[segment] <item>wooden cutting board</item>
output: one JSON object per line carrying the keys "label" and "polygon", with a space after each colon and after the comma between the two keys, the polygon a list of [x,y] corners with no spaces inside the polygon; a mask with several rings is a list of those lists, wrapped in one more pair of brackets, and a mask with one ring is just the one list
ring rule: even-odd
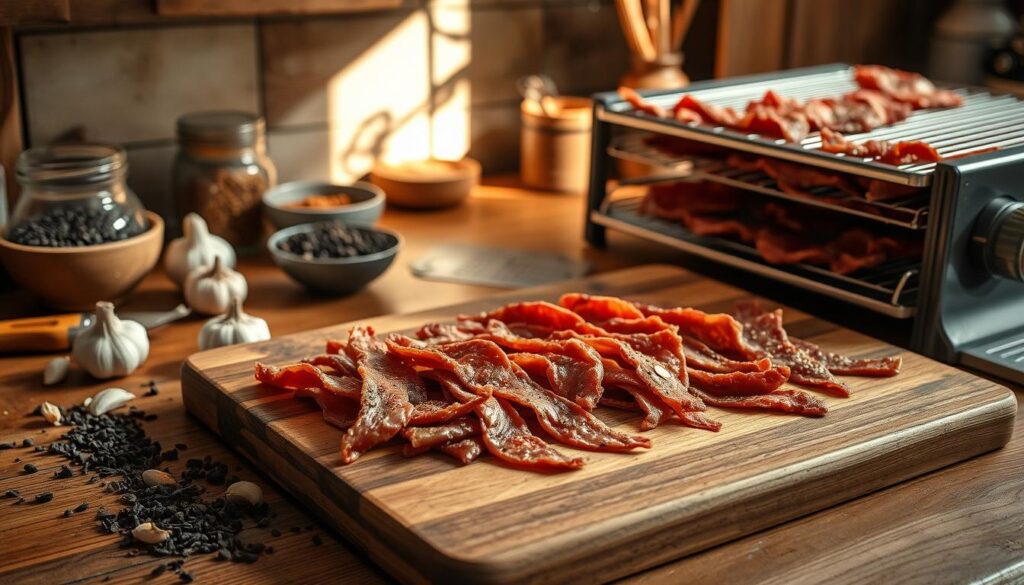
{"label": "wooden cutting board", "polygon": [[[348,467],[338,464],[339,430],[326,425],[312,404],[255,384],[251,371],[254,360],[283,365],[321,351],[326,338],[344,338],[349,325],[339,325],[253,344],[194,354],[182,367],[183,401],[191,412],[400,580],[415,582],[603,582],[743,536],[1002,446],[1010,437],[1016,402],[1008,388],[905,351],[903,373],[889,379],[847,378],[854,390],[851,399],[826,398],[831,412],[823,418],[709,409],[724,426],[718,434],[667,423],[648,433],[655,448],[634,454],[583,453],[589,461],[583,470],[544,475],[510,469],[486,457],[464,468],[440,453],[404,459],[398,446],[376,448]],[[615,295],[667,306],[690,305],[713,311],[727,310],[747,293],[672,267],[646,266],[411,315],[385,316],[368,320],[380,333],[413,329],[424,322],[451,319],[455,314],[483,311],[514,300],[555,299],[565,291]],[[828,349],[855,356],[881,356],[898,350],[883,343],[786,308],[787,330]],[[619,430],[636,430],[638,416],[600,408],[598,415]]]}

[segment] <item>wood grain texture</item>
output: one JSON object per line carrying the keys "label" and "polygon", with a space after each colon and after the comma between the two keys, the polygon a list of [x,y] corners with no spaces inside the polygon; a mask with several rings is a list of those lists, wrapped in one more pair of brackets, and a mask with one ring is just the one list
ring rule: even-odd
{"label": "wood grain texture", "polygon": [[15,169],[17,158],[23,148],[18,82],[16,73],[14,35],[11,28],[0,28],[0,165],[4,170],[4,185],[6,192],[6,201],[0,201],[0,205],[5,205],[8,211],[8,217],[16,201],[19,190],[15,175]]}
{"label": "wood grain texture", "polygon": [[781,70],[785,68],[786,53],[789,41],[786,28],[788,0],[721,0],[719,10],[717,49],[715,64],[715,76],[719,78]]}
{"label": "wood grain texture", "polygon": [[53,23],[67,23],[70,19],[70,0],[0,0],[0,27],[16,26],[26,24]]}
{"label": "wood grain texture", "polygon": [[[434,454],[406,461],[395,446],[374,450],[351,466],[338,465],[338,431],[325,425],[311,406],[253,383],[252,364],[257,359],[280,365],[319,351],[325,339],[345,336],[346,324],[262,342],[192,355],[182,368],[183,397],[189,410],[399,578],[408,581],[456,579],[475,582],[587,582],[623,576],[784,522],[1002,446],[1010,438],[1017,401],[1008,389],[909,353],[900,376],[886,380],[849,378],[855,394],[851,399],[827,399],[832,412],[823,419],[713,410],[725,427],[717,434],[665,424],[649,434],[656,446],[650,452],[626,455],[583,453],[589,465],[579,472],[545,475],[516,471],[486,460],[463,468]],[[542,289],[517,292],[416,314],[387,316],[368,321],[382,332],[407,330],[422,323],[489,308],[514,299],[552,299],[569,290],[618,295],[663,305],[687,304],[722,311],[746,293],[669,267],[651,265]],[[788,309],[787,325],[793,334],[849,355],[878,355],[895,350],[877,341]],[[634,429],[638,421],[627,413],[601,411],[601,417],[618,429]]]}

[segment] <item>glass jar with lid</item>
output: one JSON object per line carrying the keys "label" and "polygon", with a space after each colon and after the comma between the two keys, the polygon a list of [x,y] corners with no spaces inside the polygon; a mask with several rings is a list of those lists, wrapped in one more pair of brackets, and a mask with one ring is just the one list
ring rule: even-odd
{"label": "glass jar with lid", "polygon": [[265,126],[263,119],[255,114],[231,111],[194,112],[178,118],[177,129],[179,148],[174,167],[174,189],[182,216],[190,212],[198,213],[207,222],[210,232],[223,238],[242,252],[255,250],[262,236],[261,201],[263,192],[276,183],[276,169],[266,153]]}
{"label": "glass jar with lid", "polygon": [[69,144],[32,148],[21,153],[16,164],[16,176],[22,190],[3,235],[10,241],[26,245],[59,247],[93,245],[126,239],[147,230],[144,207],[126,183],[128,164],[124,150],[117,146],[101,144]]}

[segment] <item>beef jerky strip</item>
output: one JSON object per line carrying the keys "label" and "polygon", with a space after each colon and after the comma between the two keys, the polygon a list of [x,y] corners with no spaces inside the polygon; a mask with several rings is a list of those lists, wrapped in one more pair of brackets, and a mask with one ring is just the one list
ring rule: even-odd
{"label": "beef jerky strip", "polygon": [[856,359],[823,350],[817,344],[794,338],[790,338],[791,342],[796,346],[806,352],[813,358],[825,364],[830,372],[837,375],[847,375],[873,377],[890,377],[898,374],[902,364],[902,358],[898,356],[890,356],[874,359]]}
{"label": "beef jerky strip", "polygon": [[297,390],[307,388],[318,388],[346,398],[359,400],[362,391],[361,384],[357,378],[332,375],[311,364],[305,363],[300,363],[282,367],[271,366],[257,362],[255,366],[255,378],[261,382],[279,388],[289,390]]}
{"label": "beef jerky strip", "polygon": [[347,355],[341,354],[327,353],[303,360],[304,363],[309,363],[318,366],[324,366],[335,370],[338,374],[350,376],[358,376],[357,368],[355,364]]}
{"label": "beef jerky strip", "polygon": [[[467,416],[463,416],[451,420],[443,424],[435,426],[414,426],[407,427],[401,431],[402,436],[408,440],[410,445],[416,448],[423,447],[436,447],[451,441],[458,441],[474,435],[479,435],[481,427],[478,418]],[[485,401],[491,395],[484,395]],[[475,403],[478,407],[483,401]]]}
{"label": "beef jerky strip", "polygon": [[439,450],[455,458],[463,464],[468,464],[474,461],[483,453],[484,446],[480,437],[470,437],[459,441],[453,441],[440,446]]}
{"label": "beef jerky strip", "polygon": [[[577,457],[568,457],[532,434],[521,417],[515,409],[503,401],[492,396],[474,408],[480,421],[482,441],[487,450],[498,459],[516,467],[541,470],[564,470],[581,468],[584,464],[584,459]],[[434,370],[427,375],[438,382],[457,399],[466,402],[472,400],[475,395],[464,388],[454,375],[446,371]]]}
{"label": "beef jerky strip", "polygon": [[581,293],[568,293],[561,296],[558,303],[561,307],[570,310],[589,322],[598,323],[616,318],[627,319],[642,319],[645,315],[634,305],[619,298],[614,297],[590,295]]}
{"label": "beef jerky strip", "polygon": [[453,402],[447,403],[436,400],[430,400],[415,404],[413,412],[408,422],[409,425],[424,425],[441,423],[473,412],[476,406],[486,400],[488,394],[482,394],[467,402]]}
{"label": "beef jerky strip", "polygon": [[769,312],[759,302],[743,302],[736,305],[736,316],[743,325],[743,335],[749,345],[760,348],[761,356],[768,355],[774,363],[787,366],[791,369],[790,381],[800,385],[825,391],[841,397],[849,397],[849,388],[829,371],[825,364],[791,342],[783,326],[781,309]]}
{"label": "beef jerky strip", "polygon": [[651,305],[635,304],[647,316],[655,315],[661,317],[665,322],[678,326],[680,335],[693,337],[717,351],[726,355],[748,359],[755,359],[763,356],[746,342],[743,335],[743,326],[731,316],[726,314],[711,314],[695,309],[682,307],[666,309]]}
{"label": "beef jerky strip", "polygon": [[780,388],[790,377],[790,369],[785,366],[779,366],[768,370],[756,372],[741,372],[713,373],[695,369],[690,372],[691,385],[709,394],[720,396],[742,396],[768,394]]}
{"label": "beef jerky strip", "polygon": [[499,346],[490,341],[475,339],[423,348],[406,347],[392,340],[387,341],[391,351],[418,366],[443,370],[453,374],[462,385],[476,394],[491,392],[496,396],[530,408],[534,412],[541,427],[559,441],[575,447],[604,451],[628,451],[639,447],[650,448],[650,441],[646,437],[625,435],[610,428],[583,408],[534,383],[523,370],[511,362]]}
{"label": "beef jerky strip", "polygon": [[713,350],[705,344],[694,338],[687,336],[683,336],[682,341],[686,358],[687,366],[690,370],[697,369],[718,373],[741,372],[752,372],[765,371],[771,368],[772,364],[768,357],[750,361],[743,361],[733,360]]}
{"label": "beef jerky strip", "polygon": [[804,392],[796,390],[779,390],[770,394],[751,396],[715,396],[694,390],[699,395],[709,404],[716,407],[727,408],[758,409],[785,412],[809,416],[824,416],[827,412],[827,407],[823,401]]}
{"label": "beef jerky strip", "polygon": [[320,408],[325,422],[338,428],[347,429],[355,422],[358,412],[358,402],[319,388],[309,387],[296,390],[295,397],[302,398],[312,398]]}
{"label": "beef jerky strip", "polygon": [[[619,388],[632,395],[637,405],[644,415],[640,426],[641,430],[649,430],[655,428],[662,421],[678,415],[674,410],[667,405],[657,396],[649,390],[634,372],[621,367],[614,359],[604,359],[606,375],[604,385]],[[691,427],[715,431],[721,430],[721,423],[708,418],[702,412],[687,412],[679,418],[682,423]]]}
{"label": "beef jerky strip", "polygon": [[510,325],[515,324],[525,325],[538,336],[544,336],[556,331],[575,331],[581,333],[599,334],[604,332],[599,328],[590,324],[577,314],[567,309],[551,303],[540,301],[509,304],[492,312],[479,315],[475,317],[459,317],[464,320],[470,320],[485,324],[492,320],[496,320]]}
{"label": "beef jerky strip", "polygon": [[569,332],[565,332],[561,334],[579,339],[595,349],[602,357],[611,359],[634,371],[645,386],[682,418],[685,412],[704,410],[704,405],[700,400],[688,392],[687,387],[680,379],[679,372],[674,372],[655,359],[635,349],[624,341],[610,337],[592,336]]}
{"label": "beef jerky strip", "polygon": [[374,337],[372,328],[355,327],[351,330],[345,351],[354,362],[363,381],[358,418],[341,439],[341,459],[343,463],[352,463],[364,452],[375,445],[388,440],[406,426],[414,411],[410,396],[426,396],[426,389],[416,371],[388,352],[386,346]]}

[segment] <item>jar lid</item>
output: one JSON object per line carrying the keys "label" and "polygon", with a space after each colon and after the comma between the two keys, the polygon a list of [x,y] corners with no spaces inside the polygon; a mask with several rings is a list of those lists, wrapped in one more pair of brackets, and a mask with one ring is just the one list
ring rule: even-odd
{"label": "jar lid", "polygon": [[213,146],[236,147],[253,146],[264,137],[265,125],[264,120],[257,114],[239,111],[206,111],[186,114],[177,120],[177,133],[180,141],[186,143],[200,143]]}
{"label": "jar lid", "polygon": [[107,182],[123,176],[127,171],[128,164],[125,152],[121,147],[104,144],[67,144],[31,148],[24,151],[17,157],[16,174],[19,183],[42,183],[67,186]]}

